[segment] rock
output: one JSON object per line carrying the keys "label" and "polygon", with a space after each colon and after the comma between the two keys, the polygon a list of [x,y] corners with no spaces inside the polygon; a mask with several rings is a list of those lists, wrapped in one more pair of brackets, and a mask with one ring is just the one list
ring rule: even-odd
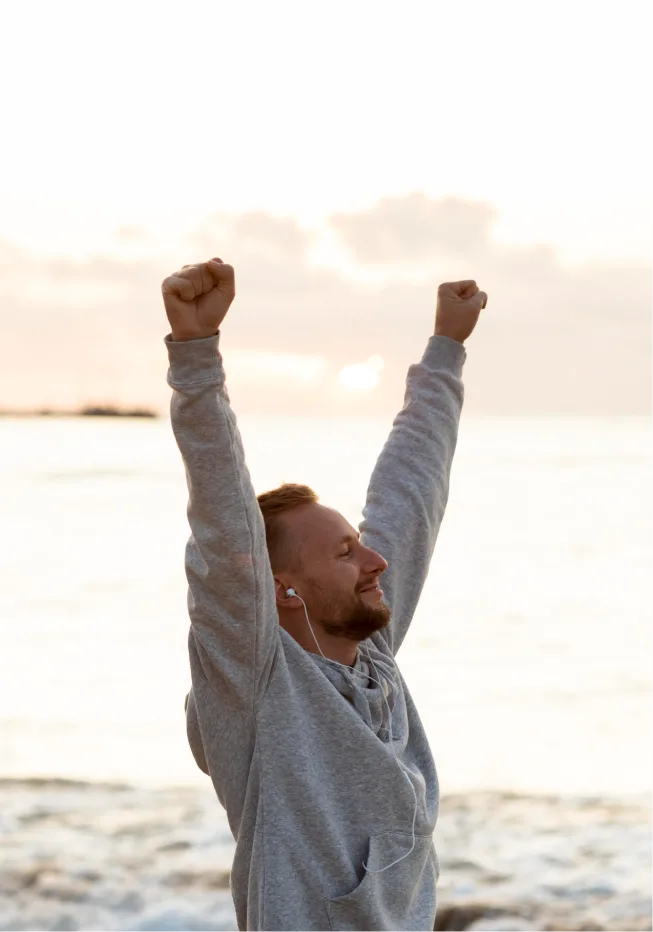
{"label": "rock", "polygon": [[434,928],[434,932],[460,932],[469,928],[472,922],[485,916],[488,912],[492,912],[487,906],[478,904],[447,906],[438,908]]}
{"label": "rock", "polygon": [[160,852],[172,852],[189,849],[191,846],[190,842],[185,840],[178,840],[176,841],[168,842],[157,845],[156,850]]}
{"label": "rock", "polygon": [[184,887],[193,886],[208,889],[229,889],[230,877],[230,871],[219,871],[208,869],[203,870],[178,870],[170,873],[165,877],[165,881],[169,886]]}
{"label": "rock", "polygon": [[102,875],[100,871],[88,868],[72,868],[69,873],[74,878],[92,883],[96,883],[102,879]]}
{"label": "rock", "polygon": [[26,864],[24,865],[17,865],[8,869],[3,870],[0,874],[0,893],[14,894],[19,890],[31,887],[35,884],[38,878],[40,870],[35,864]]}
{"label": "rock", "polygon": [[44,871],[39,875],[35,885],[35,890],[40,896],[67,901],[81,902],[85,899],[88,891],[88,884],[55,871]]}

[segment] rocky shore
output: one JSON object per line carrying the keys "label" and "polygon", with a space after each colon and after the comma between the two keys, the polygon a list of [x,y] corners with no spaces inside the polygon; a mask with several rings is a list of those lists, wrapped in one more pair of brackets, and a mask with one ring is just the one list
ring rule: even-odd
{"label": "rocky shore", "polygon": [[[186,788],[152,790],[125,786],[50,780],[0,780],[0,930],[230,930],[236,927],[228,884],[233,845],[224,816],[212,792]],[[486,793],[443,797],[436,839],[441,865],[437,929],[509,930],[608,930],[636,932],[651,929],[651,799],[640,798],[627,801]]]}

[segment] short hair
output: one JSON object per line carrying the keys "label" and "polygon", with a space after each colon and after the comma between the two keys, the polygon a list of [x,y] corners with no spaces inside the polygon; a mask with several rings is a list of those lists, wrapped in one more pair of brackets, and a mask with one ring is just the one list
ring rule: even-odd
{"label": "short hair", "polygon": [[260,494],[257,498],[264,521],[268,552],[273,572],[295,565],[300,562],[300,543],[292,539],[281,516],[291,510],[300,506],[319,502],[318,495],[307,485],[284,483],[277,488]]}

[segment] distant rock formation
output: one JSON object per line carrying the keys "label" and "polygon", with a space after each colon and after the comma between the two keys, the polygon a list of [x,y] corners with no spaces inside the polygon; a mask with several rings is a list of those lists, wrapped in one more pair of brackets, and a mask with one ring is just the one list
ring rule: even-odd
{"label": "distant rock formation", "polygon": [[158,417],[156,413],[148,409],[139,408],[129,409],[121,409],[111,406],[89,406],[81,409],[78,413],[82,416],[97,416],[120,417],[147,417],[151,418]]}
{"label": "distant rock formation", "polygon": [[50,409],[27,410],[23,411],[13,410],[0,410],[0,416],[19,417],[85,417],[89,416],[98,417],[156,418],[160,416],[155,410],[144,408],[127,408],[123,409],[112,406],[96,405],[70,411]]}

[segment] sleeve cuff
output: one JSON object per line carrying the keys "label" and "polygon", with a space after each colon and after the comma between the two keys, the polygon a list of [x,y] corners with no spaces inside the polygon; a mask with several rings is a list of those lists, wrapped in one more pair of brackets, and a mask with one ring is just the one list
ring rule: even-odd
{"label": "sleeve cuff", "polygon": [[441,335],[434,335],[429,340],[422,358],[422,363],[440,368],[445,368],[460,375],[467,357],[467,353],[465,347],[462,343]]}
{"label": "sleeve cuff", "polygon": [[201,339],[178,342],[174,342],[170,333],[164,339],[168,354],[169,363],[168,382],[172,387],[190,386],[212,381],[218,384],[224,383],[225,377],[222,358],[219,348],[220,332],[218,331],[214,336]]}

